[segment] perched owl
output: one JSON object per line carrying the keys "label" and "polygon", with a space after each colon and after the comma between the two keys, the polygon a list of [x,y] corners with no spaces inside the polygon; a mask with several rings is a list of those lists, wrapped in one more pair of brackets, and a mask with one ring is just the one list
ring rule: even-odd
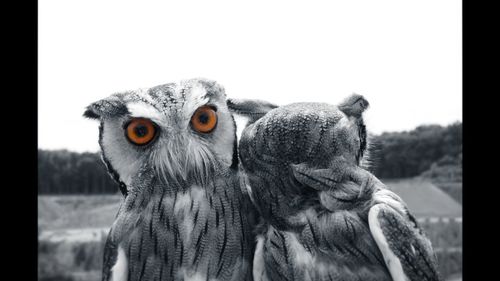
{"label": "perched owl", "polygon": [[[254,210],[245,190],[241,188],[238,173],[238,160],[235,122],[223,88],[215,82],[203,79],[193,79],[139,90],[118,93],[89,105],[83,115],[100,121],[99,143],[103,160],[110,174],[120,185],[124,198],[110,232],[105,246],[103,280],[129,280],[252,280],[252,266],[255,238],[252,232],[254,221]],[[247,115],[253,120],[269,111],[266,103],[255,101],[231,101],[230,106],[241,115]]]}
{"label": "perched owl", "polygon": [[368,103],[362,96],[354,94],[337,106],[320,103],[298,103],[280,107],[271,111],[244,130],[240,140],[239,153],[253,201],[265,221],[258,235],[254,264],[254,280],[397,280],[439,280],[435,257],[429,241],[422,232],[403,201],[386,187],[369,172],[362,168],[361,164],[367,153],[367,135],[362,116],[363,111],[368,107]]}

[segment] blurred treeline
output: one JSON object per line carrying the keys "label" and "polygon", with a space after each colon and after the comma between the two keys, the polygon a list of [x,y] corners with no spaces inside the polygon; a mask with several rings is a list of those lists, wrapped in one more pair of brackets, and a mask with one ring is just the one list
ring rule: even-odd
{"label": "blurred treeline", "polygon": [[433,168],[438,170],[438,167],[453,165],[461,169],[462,163],[462,123],[458,122],[444,127],[437,125],[430,125],[420,126],[411,131],[385,133],[374,137],[373,141],[372,160],[374,164],[374,174],[381,178],[404,178],[416,176]]}
{"label": "blurred treeline", "polygon": [[[431,125],[420,126],[411,131],[385,133],[376,136],[372,139],[371,156],[372,169],[375,175],[381,178],[403,178],[423,175],[431,178],[435,181],[443,183],[439,186],[445,189],[458,190],[449,187],[449,182],[461,182],[462,150],[462,123],[458,122],[447,126]],[[61,150],[48,151],[44,150],[38,150],[39,194],[91,194],[114,193],[118,192],[118,186],[107,173],[98,153],[78,153]]]}
{"label": "blurred treeline", "polygon": [[115,193],[119,190],[118,185],[108,174],[99,153],[78,153],[65,150],[55,150],[51,151],[38,149],[38,182],[39,194],[92,194]]}

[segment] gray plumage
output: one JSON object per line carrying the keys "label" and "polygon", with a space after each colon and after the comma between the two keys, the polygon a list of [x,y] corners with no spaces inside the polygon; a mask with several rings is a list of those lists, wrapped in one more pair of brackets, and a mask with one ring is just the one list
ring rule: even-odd
{"label": "gray plumage", "polygon": [[367,151],[367,135],[362,116],[363,111],[368,107],[368,102],[361,95],[352,95],[337,106],[320,103],[297,103],[274,109],[244,130],[240,142],[240,158],[246,177],[246,183],[252,194],[253,201],[265,221],[258,236],[253,271],[256,280],[439,280],[435,258],[429,241],[425,236],[401,199],[389,190],[370,173],[360,166]]}
{"label": "gray plumage", "polygon": [[[124,199],[108,236],[104,257],[103,280],[252,280],[251,270],[255,240],[252,231],[255,219],[254,209],[245,190],[241,188],[238,173],[238,163],[235,121],[228,107],[224,89],[214,81],[202,79],[193,79],[139,90],[119,93],[89,105],[84,116],[101,121],[99,141],[103,159],[112,177],[119,183]],[[127,124],[138,118],[148,119],[156,130],[155,137],[145,145],[135,145],[127,135]],[[216,111],[217,123],[213,130],[208,133],[201,133],[193,129],[192,119],[197,109],[208,106]],[[151,132],[143,125],[133,132],[142,137]],[[207,115],[202,115],[199,122],[207,122]]]}

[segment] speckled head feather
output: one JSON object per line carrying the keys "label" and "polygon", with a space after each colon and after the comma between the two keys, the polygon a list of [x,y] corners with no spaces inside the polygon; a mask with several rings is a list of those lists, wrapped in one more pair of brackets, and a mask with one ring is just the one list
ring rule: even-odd
{"label": "speckled head feather", "polygon": [[[240,143],[240,157],[249,180],[252,181],[252,177],[257,177],[256,181],[261,182],[262,178],[269,186],[260,184],[252,185],[252,191],[257,198],[268,198],[269,200],[260,200],[261,208],[266,216],[273,220],[277,220],[308,206],[310,200],[315,200],[309,191],[295,182],[290,169],[291,164],[305,164],[316,167],[329,168],[339,157],[357,165],[361,162],[366,150],[367,136],[361,113],[368,107],[368,103],[361,95],[353,95],[337,106],[323,103],[295,103],[274,109],[244,130]],[[281,181],[279,185],[271,184],[277,181]],[[286,189],[278,188],[286,185]]]}

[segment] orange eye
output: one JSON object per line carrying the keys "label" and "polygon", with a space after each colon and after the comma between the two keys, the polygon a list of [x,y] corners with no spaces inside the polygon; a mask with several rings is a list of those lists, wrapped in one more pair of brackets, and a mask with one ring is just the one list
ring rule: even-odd
{"label": "orange eye", "polygon": [[209,106],[203,106],[198,108],[191,118],[191,122],[192,126],[197,132],[204,133],[210,133],[215,127],[217,123],[217,116],[216,112],[214,108]]}
{"label": "orange eye", "polygon": [[144,118],[133,118],[126,126],[126,136],[128,140],[134,144],[139,145],[144,145],[148,143],[153,139],[156,134],[156,128],[152,121]]}

